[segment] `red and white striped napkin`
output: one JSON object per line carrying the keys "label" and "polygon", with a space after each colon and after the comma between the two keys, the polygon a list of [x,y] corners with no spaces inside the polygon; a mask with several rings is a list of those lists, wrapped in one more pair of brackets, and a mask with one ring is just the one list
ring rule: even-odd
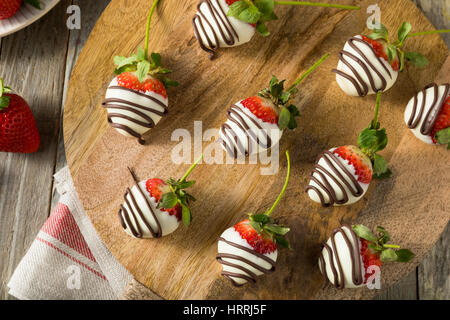
{"label": "red and white striped napkin", "polygon": [[16,298],[29,300],[58,299],[76,300],[81,299],[120,299],[128,283],[132,280],[132,276],[127,271],[111,254],[100,239],[80,203],[72,182],[69,170],[67,166],[55,175],[55,181],[56,189],[61,197],[59,202],[42,228],[28,251],[19,264],[8,283],[9,293]]}

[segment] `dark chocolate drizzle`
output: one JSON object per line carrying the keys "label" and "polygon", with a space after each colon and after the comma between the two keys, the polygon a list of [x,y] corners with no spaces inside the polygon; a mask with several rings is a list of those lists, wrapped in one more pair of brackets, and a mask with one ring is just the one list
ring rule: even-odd
{"label": "dark chocolate drizzle", "polygon": [[233,278],[239,278],[244,279],[250,282],[256,283],[257,279],[257,275],[246,267],[227,261],[223,260],[223,258],[231,259],[243,262],[263,273],[270,273],[275,271],[275,261],[251,249],[227,240],[220,236],[218,240],[227,243],[227,244],[254,255],[259,258],[262,259],[271,265],[271,269],[266,269],[240,256],[231,254],[223,253],[217,253],[216,260],[221,264],[236,268],[244,272],[244,274],[230,272],[228,271],[222,271],[222,276],[223,276],[232,282],[233,285],[238,287],[243,285],[236,282]]}
{"label": "dark chocolate drizzle", "polygon": [[[374,92],[383,91],[387,88],[387,80],[375,66],[370,62],[368,58],[353,42],[358,42],[363,44],[371,50],[391,79],[392,79],[391,73],[384,63],[381,58],[377,56],[375,51],[371,45],[362,39],[355,37],[351,37],[347,42],[351,48],[355,50],[362,58],[362,60],[348,51],[342,50],[339,53],[340,60],[352,71],[353,75],[344,72],[340,70],[334,69],[331,71],[350,81],[354,86],[358,93],[358,95],[362,97],[367,95],[369,90],[368,86],[365,82],[362,77],[352,65],[345,57],[346,56],[360,65],[369,80],[370,86]],[[382,83],[381,87],[377,88],[375,85],[375,81],[370,71],[371,68],[374,71],[380,79]]]}
{"label": "dark chocolate drizzle", "polygon": [[[444,93],[438,101],[439,87],[436,83],[431,83],[426,86],[418,93],[414,97],[413,108],[409,119],[407,123],[408,128],[412,129],[416,128],[422,119],[426,104],[427,103],[426,98],[427,97],[426,90],[432,88],[433,88],[433,100],[431,106],[429,110],[426,114],[423,122],[420,129],[420,133],[423,135],[428,135],[430,134],[447,98],[449,95],[450,84],[446,83],[445,85]],[[420,105],[420,109],[418,109],[418,97],[421,92],[422,94],[422,101]]]}
{"label": "dark chocolate drizzle", "polygon": [[[227,111],[227,119],[234,123],[246,134],[247,140],[247,148],[244,148],[244,146],[239,139],[237,134],[228,123],[224,123],[221,128],[221,131],[226,139],[221,139],[221,143],[231,157],[237,158],[238,153],[248,156],[251,151],[252,145],[252,141],[254,141],[261,147],[265,149],[271,148],[272,144],[271,138],[258,122],[247,114],[237,105],[232,105]],[[255,132],[251,130],[246,119],[252,122],[256,126],[258,131],[265,135],[266,143],[263,143]]]}
{"label": "dark chocolate drizzle", "polygon": [[[312,190],[316,192],[320,199],[322,206],[327,207],[333,205],[334,203],[342,205],[349,201],[348,194],[344,186],[346,186],[353,196],[358,197],[362,196],[363,190],[359,182],[349,170],[342,164],[337,155],[329,151],[326,151],[319,155],[313,170],[310,175],[310,179],[319,185],[321,189],[317,188],[316,186],[308,185],[305,192]],[[343,199],[338,199],[334,189],[330,182],[331,179],[341,190],[344,196]],[[323,158],[330,167],[331,171],[328,170],[319,164],[319,161]],[[325,192],[328,196],[330,202],[326,203],[322,192]],[[351,183],[350,184],[341,173],[339,169],[343,171],[346,176],[350,179]],[[315,173],[321,178],[319,179],[314,175]],[[334,173],[339,179],[339,180],[332,174]]]}
{"label": "dark chocolate drizzle", "polygon": [[[192,22],[195,35],[198,40],[199,44],[202,49],[210,54],[211,61],[215,56],[215,52],[220,46],[218,37],[220,36],[227,45],[231,46],[235,44],[237,38],[239,42],[239,37],[236,31],[230,22],[228,17],[217,0],[201,0],[197,6],[198,13],[193,17]],[[202,3],[206,3],[207,7],[213,18],[213,21],[209,21],[205,16],[201,9]],[[210,38],[205,28],[205,23],[210,28],[214,38]],[[203,40],[201,36],[202,32],[207,41],[207,45]],[[219,35],[213,27],[213,24],[217,26],[219,31]],[[216,7],[211,1],[216,1],[217,5]]]}
{"label": "dark chocolate drizzle", "polygon": [[111,127],[122,130],[137,138],[140,144],[145,144],[145,141],[142,137],[142,135],[132,129],[128,126],[123,124],[114,123],[113,118],[122,118],[145,128],[152,129],[155,125],[153,119],[142,111],[153,113],[162,117],[168,113],[168,110],[166,105],[158,99],[143,93],[119,86],[110,86],[107,90],[120,90],[127,91],[145,98],[154,102],[163,108],[164,112],[125,100],[116,98],[105,99],[101,105],[109,110],[125,110],[131,112],[144,119],[146,121],[141,121],[132,117],[123,114],[108,112],[108,122]]}
{"label": "dark chocolate drizzle", "polygon": [[[343,268],[340,260],[335,241],[335,236],[339,233],[341,233],[350,252],[352,267],[352,282],[357,286],[364,283],[363,272],[363,266],[361,262],[360,247],[360,241],[356,234],[349,225],[344,225],[335,229],[330,237],[332,246],[331,247],[325,242],[323,243],[323,247],[328,253],[329,260],[326,261],[323,254],[323,249],[319,257],[320,268],[322,274],[326,280],[331,282],[327,275],[326,270],[327,262],[330,266],[334,277],[334,281],[333,285],[339,289],[345,288],[344,275]],[[345,227],[351,232],[352,239],[349,238],[343,229]],[[337,263],[337,269],[334,261],[334,257]]]}
{"label": "dark chocolate drizzle", "polygon": [[[145,226],[150,232],[154,238],[158,238],[162,236],[162,229],[160,223],[157,218],[155,213],[144,192],[139,185],[139,182],[133,170],[128,168],[133,178],[136,187],[139,192],[144,199],[148,209],[156,223],[158,229],[154,230],[151,226],[150,223],[146,218],[141,208],[137,204],[136,198],[128,187],[124,197],[125,202],[130,210],[130,212],[122,205],[120,205],[119,216],[119,220],[122,226],[126,231],[127,227],[135,238],[143,238],[143,233],[137,217],[138,214]],[[130,219],[130,214],[132,217],[136,224],[136,228],[132,223]],[[128,195],[130,196],[131,202],[128,199]],[[133,206],[137,211],[133,210]]]}

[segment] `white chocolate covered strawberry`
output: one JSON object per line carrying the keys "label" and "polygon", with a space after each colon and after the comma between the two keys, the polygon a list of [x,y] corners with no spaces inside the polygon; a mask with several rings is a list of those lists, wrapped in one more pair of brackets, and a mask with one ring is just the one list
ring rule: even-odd
{"label": "white chocolate covered strawberry", "polygon": [[392,87],[396,80],[398,75],[398,59],[389,64],[386,53],[386,45],[380,41],[376,41],[361,35],[356,35],[348,40],[343,49],[339,54],[340,59],[337,68],[332,71],[336,73],[336,80],[341,89],[348,95],[355,96],[365,96],[368,94],[374,94],[379,91],[386,91]]}
{"label": "white chocolate covered strawberry", "polygon": [[148,75],[141,83],[137,77],[135,72],[124,72],[112,80],[106,92],[105,99],[102,104],[108,110],[108,121],[110,125],[124,135],[137,138],[142,143],[146,143],[141,137],[156,125],[168,111],[168,100],[165,88],[161,81]]}
{"label": "white chocolate covered strawberry", "polygon": [[373,168],[370,158],[366,155],[356,146],[341,146],[343,147],[333,148],[321,154],[315,165],[312,173],[310,182],[306,190],[309,196],[312,200],[325,206],[336,205],[349,205],[356,202],[363,197],[367,190],[372,179]]}
{"label": "white chocolate covered strawberry", "polygon": [[246,99],[240,101],[230,107],[227,111],[227,120],[222,126],[220,130],[221,144],[223,148],[230,156],[235,158],[248,156],[266,151],[276,145],[279,141],[282,135],[284,129],[294,130],[297,126],[295,117],[299,116],[299,112],[296,106],[290,103],[298,91],[297,85],[322,63],[329,55],[326,54],[310,68],[286,90],[284,90],[284,84],[285,80],[280,81],[275,77],[272,78],[268,87],[259,92],[257,96],[252,96]]}
{"label": "white chocolate covered strawberry", "polygon": [[275,224],[270,216],[284,193],[288,183],[290,172],[290,162],[289,153],[287,150],[286,155],[288,163],[288,170],[286,180],[283,188],[272,208],[263,214],[249,214],[249,218],[242,221],[224,231],[219,238],[218,243],[218,253],[216,257],[217,261],[222,265],[223,270],[221,274],[228,279],[236,286],[241,286],[248,282],[256,282],[258,276],[275,271],[275,265],[278,255],[277,245],[279,244],[289,248],[289,244],[284,237],[289,231],[289,228]]}
{"label": "white chocolate covered strawberry", "polygon": [[434,145],[437,144],[450,144],[450,84],[438,85],[434,83],[428,85],[411,99],[408,103],[405,110],[404,117],[405,122],[409,128],[417,138],[426,143]]}
{"label": "white chocolate covered strawberry", "polygon": [[395,83],[398,76],[398,72],[403,70],[405,64],[405,60],[413,64],[418,67],[423,68],[428,64],[428,60],[421,54],[416,52],[404,52],[402,47],[406,39],[410,37],[418,36],[435,33],[449,32],[449,30],[437,30],[414,33],[410,33],[412,26],[408,23],[404,21],[398,30],[398,39],[395,41],[390,41],[387,28],[382,23],[379,29],[374,29],[370,35],[357,35],[349,39],[346,43],[342,51],[339,52],[339,62],[337,68],[332,71],[336,73],[336,80],[341,89],[347,94],[353,96],[365,96],[369,94],[375,94],[380,91],[384,92],[390,89]]}
{"label": "white chocolate covered strawberry", "polygon": [[161,55],[157,53],[153,53],[149,56],[148,45],[149,47],[149,31],[151,19],[154,11],[159,0],[155,0],[149,14],[147,29],[147,35],[145,43],[145,49],[139,48],[138,53],[129,57],[117,56],[113,59],[116,66],[115,72],[118,76],[112,80],[107,89],[105,99],[102,104],[108,110],[108,123],[120,133],[126,136],[137,138],[140,144],[146,144],[143,135],[155,126],[168,111],[168,98],[166,90],[169,86],[176,86],[179,84],[165,77],[165,74],[172,72],[161,66]]}
{"label": "white chocolate covered strawberry", "polygon": [[390,240],[388,232],[383,227],[377,227],[377,235],[373,234],[368,228],[362,225],[344,225],[335,229],[328,241],[323,244],[323,248],[319,258],[319,270],[328,282],[340,289],[349,288],[356,288],[364,286],[377,269],[382,267],[383,262],[408,262],[413,258],[414,254],[408,249],[400,249],[399,246],[386,243]]}
{"label": "white chocolate covered strawberry", "polygon": [[186,179],[202,158],[200,158],[197,162],[193,164],[183,177],[179,180],[175,180],[171,178],[166,181],[156,178],[149,179],[139,182],[134,172],[130,169],[134,184],[133,188],[128,188],[124,196],[124,202],[120,207],[118,216],[121,224],[126,233],[135,238],[157,238],[168,235],[177,229],[181,221],[188,227],[192,219],[189,204],[192,201],[196,201],[194,197],[186,192],[186,189],[193,185],[196,181],[187,181]]}
{"label": "white chocolate covered strawberry", "polygon": [[363,130],[358,137],[358,147],[350,145],[333,148],[320,154],[310,175],[310,181],[305,191],[306,191],[311,199],[325,207],[335,205],[349,205],[354,203],[361,199],[366,192],[373,177],[380,178],[386,178],[390,176],[391,172],[385,159],[376,153],[387,146],[387,137],[385,129],[380,129],[380,124],[378,121],[378,116],[382,91],[378,92],[374,118],[369,127]]}
{"label": "white chocolate covered strawberry", "polygon": [[255,33],[255,26],[231,16],[227,15],[229,11],[229,6],[236,1],[228,0],[201,0],[197,6],[197,12],[192,21],[194,29],[195,35],[202,49],[210,53],[212,58],[216,49],[220,47],[231,47],[240,45],[250,41]]}

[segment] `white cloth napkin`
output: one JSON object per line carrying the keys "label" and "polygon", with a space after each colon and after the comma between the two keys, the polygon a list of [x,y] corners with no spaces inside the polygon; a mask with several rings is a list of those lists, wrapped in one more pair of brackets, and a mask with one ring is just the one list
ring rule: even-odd
{"label": "white cloth napkin", "polygon": [[55,175],[55,181],[56,189],[60,196],[59,202],[42,228],[30,248],[17,267],[8,284],[10,294],[18,299],[37,300],[57,299],[76,300],[118,299],[122,296],[127,285],[132,279],[131,275],[112,255],[98,236],[79,200],[73,185],[69,169],[65,167]]}

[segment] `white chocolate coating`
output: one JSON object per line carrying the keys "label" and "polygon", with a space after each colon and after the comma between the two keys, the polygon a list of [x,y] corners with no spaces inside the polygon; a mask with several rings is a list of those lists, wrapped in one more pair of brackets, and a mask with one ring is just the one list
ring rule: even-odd
{"label": "white chocolate coating", "polygon": [[[242,99],[233,106],[236,113],[230,113],[227,120],[220,130],[220,136],[223,142],[221,147],[232,156],[224,145],[225,144],[231,149],[236,149],[239,156],[244,156],[247,152],[249,156],[255,154],[262,152],[279,143],[282,136],[282,132],[279,128],[278,125],[263,121],[257,117],[249,110],[242,105]],[[258,144],[254,138],[255,137],[259,138],[260,144]],[[229,126],[231,129],[225,129],[225,126]],[[266,148],[268,144],[270,141],[270,147]],[[231,120],[232,119],[238,122],[239,124]],[[237,142],[235,141],[235,137],[237,137]],[[246,151],[243,154],[242,149]],[[250,128],[247,131],[246,127]]]}
{"label": "white chocolate coating", "polygon": [[[272,269],[272,265],[256,255],[243,250],[219,240],[218,245],[218,254],[229,254],[236,255],[254,263],[262,268],[266,269],[268,271]],[[253,248],[240,235],[232,226],[222,233],[221,238],[254,251]],[[225,261],[243,267],[258,276],[262,275],[264,273],[245,262],[231,258],[221,258]],[[249,274],[238,268],[224,264],[222,264],[224,272],[236,273],[241,275],[248,276]],[[231,280],[240,285],[247,283],[247,280],[239,277],[230,276]],[[269,254],[264,254],[264,256],[275,262],[277,258],[277,249],[275,251]]]}
{"label": "white chocolate coating", "polygon": [[[160,121],[162,116],[159,114],[143,108],[149,108],[161,113],[167,112],[168,100],[161,95],[154,92],[147,92],[143,94],[130,90],[120,89],[116,78],[114,78],[108,87],[105,98],[105,102],[109,101],[106,105],[110,121],[112,126],[119,125],[115,129],[124,136],[133,137],[133,135],[122,127],[123,126],[136,133],[136,135],[141,136],[148,131]],[[126,110],[118,108],[116,106],[132,108],[130,110]],[[125,117],[129,117],[135,120],[135,122]],[[148,117],[152,120],[150,122],[147,117]],[[156,99],[159,103],[152,99]]]}
{"label": "white chocolate coating", "polygon": [[[326,161],[326,155],[324,153],[316,164],[324,169],[315,169],[312,174],[321,184],[317,183],[314,179],[310,180],[307,192],[310,198],[317,203],[322,203],[320,196],[316,189],[319,191],[323,198],[324,205],[328,206],[328,205],[333,204],[334,206],[343,205],[349,205],[354,203],[361,199],[368,189],[369,184],[364,183],[357,181],[358,178],[354,166],[348,161],[335,154],[333,159],[342,164],[345,169],[344,171],[343,169],[332,161]],[[336,200],[331,200],[326,187],[328,183],[330,185],[335,195]],[[349,174],[356,180],[362,190],[359,196],[352,194],[357,192],[357,187],[350,177]],[[346,194],[348,198],[347,202],[339,204],[339,200],[343,202]],[[332,169],[334,168],[340,173],[341,177]],[[337,148],[333,148],[328,151],[331,153]],[[330,178],[331,175],[334,179]],[[330,160],[330,156],[327,156]]]}
{"label": "white chocolate coating", "polygon": [[[370,76],[368,75],[366,70],[356,61],[349,56],[344,54],[339,61],[337,68],[340,71],[346,74],[355,80],[363,91],[364,85],[368,90],[367,94],[374,94],[383,87],[383,83],[382,79],[386,80],[386,86],[382,92],[389,90],[393,86],[397,79],[398,74],[384,58],[378,58],[372,49],[371,45],[365,42],[353,41],[353,44],[362,52],[359,52],[352,47],[351,43],[352,43],[350,38],[346,43],[343,50],[356,57],[368,69]],[[336,80],[339,86],[347,95],[354,96],[361,96],[353,83],[338,73],[336,75]],[[348,62],[355,70],[355,72],[344,63],[342,59]],[[374,82],[374,88],[371,84],[369,78],[372,77]],[[361,35],[358,35],[353,38],[362,39]],[[361,78],[359,80],[357,74]],[[368,60],[371,64],[367,63]],[[389,71],[388,73],[385,68]]]}
{"label": "white chocolate coating", "polygon": [[[440,109],[446,97],[444,97],[447,90],[445,85],[441,85],[436,87],[432,86],[425,89],[421,91],[411,98],[406,107],[404,115],[404,120],[407,126],[411,118],[414,122],[418,121],[416,126],[410,129],[415,136],[422,141],[428,144],[435,145],[430,135],[421,133],[421,128],[426,120],[426,116],[430,111],[430,109],[438,107],[436,110]],[[415,97],[417,100],[416,110],[414,110],[414,105]],[[424,107],[421,113],[420,110],[423,105]],[[437,93],[435,92],[437,87]]]}
{"label": "white chocolate coating", "polygon": [[[342,229],[345,233],[353,246],[350,248],[347,244],[342,233],[336,233],[335,238],[336,251],[341,265],[344,283],[344,288],[356,288],[364,286],[364,282],[356,286],[352,279],[353,270],[352,263],[352,249],[357,247],[360,248],[360,240],[357,238],[358,244],[356,244],[348,226],[343,226]],[[319,269],[328,279],[332,284],[336,283],[335,277],[333,273],[330,261],[334,263],[335,270],[339,270],[337,258],[334,251],[330,260],[329,252],[324,248],[322,251],[322,256],[325,262],[325,270],[323,270],[319,259]],[[361,272],[362,279],[364,279],[365,271],[361,255],[357,254],[362,267]],[[337,283],[341,283],[341,275],[339,271],[335,274],[337,274]],[[330,237],[326,243],[331,249],[333,247],[331,238]]]}
{"label": "white chocolate coating", "polygon": [[[146,189],[146,180],[139,183],[141,192],[135,184],[131,189],[132,196],[128,193],[124,196],[128,201],[123,202],[123,208],[125,208],[126,212],[122,209],[120,210],[119,214],[126,227],[124,230],[129,235],[136,238],[153,238],[152,231],[148,228],[147,223],[154,231],[158,230],[158,222],[162,232],[162,236],[165,236],[175,231],[180,224],[176,216],[167,214],[167,212],[157,209],[157,203],[155,198],[151,197]],[[141,231],[141,237],[136,236],[131,229]],[[143,218],[139,213],[137,207],[139,207],[143,215]],[[134,196],[135,202],[134,204],[133,198]],[[153,216],[152,211],[155,215],[155,217]],[[155,219],[156,216],[157,222]]]}

